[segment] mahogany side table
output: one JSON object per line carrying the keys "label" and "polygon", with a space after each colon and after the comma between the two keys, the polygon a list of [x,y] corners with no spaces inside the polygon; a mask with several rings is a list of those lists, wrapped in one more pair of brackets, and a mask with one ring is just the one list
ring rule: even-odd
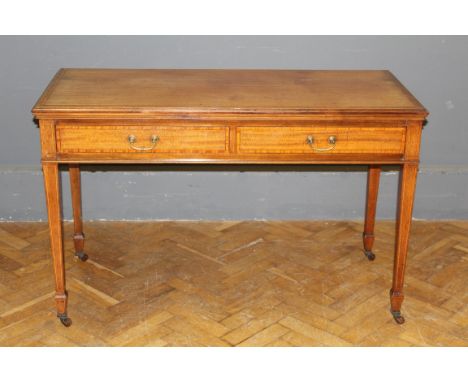
{"label": "mahogany side table", "polygon": [[393,276],[390,298],[391,312],[398,324],[405,322],[400,310],[403,300],[403,285],[419,159],[421,131],[428,112],[389,71],[230,70],[60,69],[32,110],[40,126],[42,161],[55,280],[57,316],[66,327],[72,323],[67,314],[67,306],[59,184],[59,164],[69,165],[74,221],[74,243],[77,257],[86,261],[81,209],[80,164],[152,164],[173,163],[190,165],[196,163],[225,164],[339,164],[368,166],[367,200],[363,236],[364,253],[369,260],[373,260],[374,226],[381,165],[390,164],[401,166]]}

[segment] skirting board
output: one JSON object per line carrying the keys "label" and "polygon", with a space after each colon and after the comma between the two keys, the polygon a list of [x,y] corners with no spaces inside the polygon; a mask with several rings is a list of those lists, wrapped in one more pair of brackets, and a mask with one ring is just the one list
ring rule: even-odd
{"label": "skirting board", "polygon": [[[366,178],[365,171],[350,171],[342,172],[335,169],[309,171],[310,167],[299,171],[283,167],[265,168],[198,168],[193,171],[191,167],[175,168],[168,166],[160,170],[113,168],[109,171],[91,172],[89,167],[82,172],[83,202],[83,219],[88,220],[330,220],[363,219]],[[468,168],[459,166],[420,166],[413,218],[430,220],[451,219],[468,219]],[[43,221],[47,219],[41,169],[37,167],[3,166],[0,170],[0,221]],[[396,211],[398,172],[390,168],[382,173],[377,215],[379,219],[394,219]],[[62,179],[64,218],[71,219],[68,173],[64,167]]]}

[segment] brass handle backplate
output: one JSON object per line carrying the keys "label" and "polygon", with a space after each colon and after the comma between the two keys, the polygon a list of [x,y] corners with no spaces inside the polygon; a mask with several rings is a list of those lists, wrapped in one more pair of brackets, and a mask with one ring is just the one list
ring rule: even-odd
{"label": "brass handle backplate", "polygon": [[134,135],[129,135],[127,139],[130,147],[135,150],[140,151],[149,151],[155,148],[156,145],[160,138],[156,135],[151,135],[150,139],[151,145],[152,146],[136,146],[133,144],[137,142],[137,137]]}
{"label": "brass handle backplate", "polygon": [[319,152],[330,151],[334,149],[336,145],[337,140],[336,136],[333,135],[328,137],[328,139],[327,139],[330,146],[323,148],[318,148],[313,146],[314,144],[314,139],[312,135],[308,135],[306,139],[306,143],[312,148],[312,150]]}

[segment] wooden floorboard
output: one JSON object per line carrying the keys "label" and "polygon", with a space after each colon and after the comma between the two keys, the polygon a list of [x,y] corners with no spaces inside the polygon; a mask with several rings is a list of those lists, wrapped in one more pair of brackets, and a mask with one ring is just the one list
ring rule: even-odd
{"label": "wooden floorboard", "polygon": [[397,326],[389,312],[389,289],[391,284],[394,238],[394,222],[379,222],[376,229],[375,262],[369,262],[362,253],[361,239],[362,223],[358,222],[239,222],[90,222],[85,224],[86,248],[90,260],[84,263],[73,260],[72,224],[65,223],[65,252],[69,298],[69,314],[74,322],[70,328],[64,328],[55,317],[53,276],[46,223],[0,223],[0,345],[5,346],[415,346],[468,346],[468,222],[413,222],[403,310],[407,323]]}

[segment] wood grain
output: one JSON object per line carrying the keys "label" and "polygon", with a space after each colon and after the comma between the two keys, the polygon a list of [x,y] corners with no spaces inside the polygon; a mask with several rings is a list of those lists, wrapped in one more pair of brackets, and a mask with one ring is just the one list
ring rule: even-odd
{"label": "wood grain", "polygon": [[[330,127],[291,127],[287,129],[256,127],[238,127],[238,152],[243,153],[252,153],[256,154],[265,153],[297,153],[316,154],[320,151],[313,150],[331,147],[327,139],[331,136],[336,137],[337,142],[334,148],[326,153],[328,154],[341,153],[366,153],[399,154],[404,152],[405,128],[390,128],[370,127],[362,128]],[[312,145],[307,144],[305,139],[310,136],[314,141]]]}
{"label": "wood grain", "polygon": [[151,147],[151,136],[155,135],[160,139],[151,151],[162,153],[223,153],[228,150],[229,140],[229,130],[222,127],[176,127],[154,126],[95,126],[59,124],[57,131],[58,151],[65,153],[138,153],[136,149],[129,146],[128,137],[133,134],[136,139],[134,146]]}
{"label": "wood grain", "polygon": [[381,166],[369,166],[368,172],[367,183],[367,190],[366,201],[365,218],[363,236],[363,242],[365,251],[372,252],[375,236],[374,235],[375,219],[377,208],[377,203],[379,186],[381,170]]}
{"label": "wood grain", "polygon": [[73,236],[75,248],[75,253],[84,253],[84,236],[82,218],[82,212],[81,189],[81,173],[79,165],[75,164],[70,164],[69,169],[70,185],[72,205],[74,228],[74,234]]}
{"label": "wood grain", "polygon": [[75,323],[66,329],[55,318],[55,310],[50,291],[54,288],[52,259],[50,253],[47,223],[0,223],[0,230],[6,233],[0,247],[0,346],[8,346],[336,346],[468,346],[468,287],[466,281],[468,248],[467,221],[414,222],[406,278],[406,325],[396,325],[388,313],[388,284],[392,276],[393,250],[395,235],[395,222],[378,222],[375,228],[377,259],[370,264],[362,254],[361,240],[362,222],[313,221],[301,222],[86,222],[89,259],[86,263],[74,261],[73,223],[65,223],[65,257],[71,297],[68,310]]}
{"label": "wood grain", "polygon": [[53,262],[55,281],[55,297],[57,310],[57,314],[62,314],[66,313],[67,305],[67,293],[65,287],[65,271],[64,262],[62,225],[60,193],[60,180],[58,166],[57,164],[43,164],[42,168],[43,170],[48,216],[50,239],[50,245]]}
{"label": "wood grain", "polygon": [[324,112],[331,113],[335,110],[342,112],[373,113],[390,111],[426,115],[425,109],[398,81],[389,71],[369,71],[251,70],[149,70],[127,69],[62,69],[55,78],[51,85],[33,108],[33,112],[37,115],[76,111],[91,113],[123,112],[136,114],[158,112],[209,112],[259,113],[270,112],[291,113]]}
{"label": "wood grain", "polygon": [[[65,271],[62,259],[62,240],[60,226],[60,199],[58,183],[58,163],[69,164],[75,225],[75,246],[77,253],[83,254],[84,237],[81,220],[79,165],[83,163],[142,163],[338,164],[370,164],[364,243],[367,257],[372,246],[379,171],[381,164],[400,164],[402,169],[393,284],[391,292],[392,313],[399,313],[403,296],[403,284],[423,122],[428,113],[389,71],[302,71],[254,70],[127,70],[105,69],[61,69],[54,78],[32,110],[40,122],[42,154],[57,291],[57,310],[62,317],[66,309]],[[191,329],[175,318],[170,324],[186,332]],[[232,336],[231,340],[250,332],[250,328]],[[354,299],[336,304],[353,305]],[[202,250],[193,250],[195,254],[206,257]],[[303,325],[289,319],[287,325]],[[283,274],[276,265],[273,274]],[[394,316],[402,324],[403,318]],[[282,332],[276,326],[273,332]]]}
{"label": "wood grain", "polygon": [[56,154],[57,150],[56,145],[56,136],[54,122],[53,120],[43,119],[39,121],[40,131],[41,153],[42,160],[48,160],[56,158]]}
{"label": "wood grain", "polygon": [[400,176],[398,211],[398,217],[396,231],[395,253],[394,264],[394,270],[392,287],[390,291],[391,301],[391,307],[392,311],[396,312],[400,311],[404,296],[403,291],[403,286],[406,263],[409,241],[410,229],[412,221],[412,213],[418,168],[416,164],[403,164]]}

